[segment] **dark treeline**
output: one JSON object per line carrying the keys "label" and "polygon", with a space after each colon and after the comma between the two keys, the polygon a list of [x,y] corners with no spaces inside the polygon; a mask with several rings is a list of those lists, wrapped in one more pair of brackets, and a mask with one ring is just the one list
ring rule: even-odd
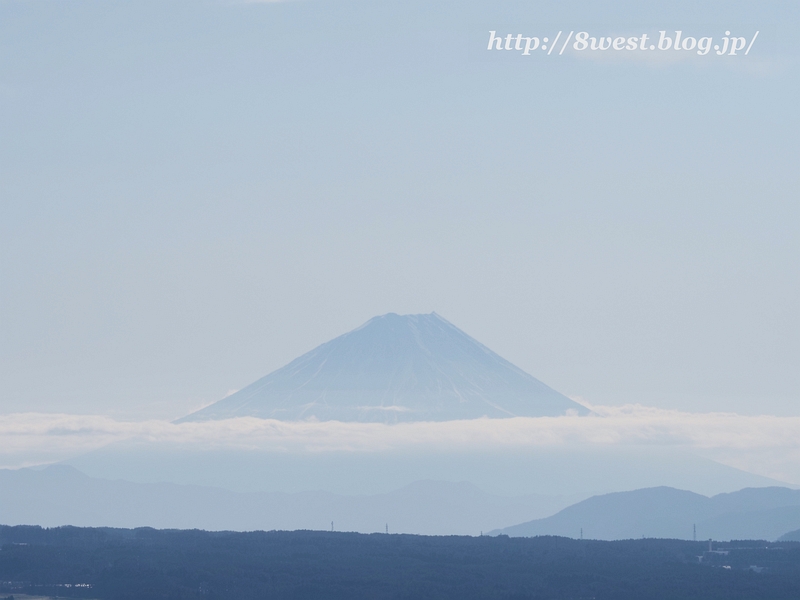
{"label": "dark treeline", "polygon": [[714,549],[729,552],[708,554],[700,562],[708,543],[649,539],[607,542],[561,538],[444,537],[299,531],[242,533],[140,529],[0,527],[0,597],[22,593],[108,600],[193,599],[224,600],[332,598],[353,599],[595,599],[599,600],[716,599],[800,599],[800,543],[735,542],[715,545]]}

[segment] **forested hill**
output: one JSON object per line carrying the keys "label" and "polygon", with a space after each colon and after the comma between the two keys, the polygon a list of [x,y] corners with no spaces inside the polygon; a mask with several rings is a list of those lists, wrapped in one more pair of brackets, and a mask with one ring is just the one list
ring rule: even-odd
{"label": "forested hill", "polygon": [[608,542],[550,537],[529,538],[487,537],[440,537],[300,531],[242,533],[140,529],[132,530],[78,528],[0,527],[0,597],[16,593],[116,600],[314,598],[371,599],[519,599],[526,598],[620,600],[712,599],[794,600],[800,597],[800,543],[735,542],[714,547],[715,553],[705,553],[708,543],[650,539]]}

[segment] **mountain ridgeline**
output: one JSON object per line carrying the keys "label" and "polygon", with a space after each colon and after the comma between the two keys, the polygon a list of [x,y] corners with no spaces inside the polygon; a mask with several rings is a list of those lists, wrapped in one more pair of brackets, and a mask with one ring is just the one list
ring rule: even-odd
{"label": "mountain ridgeline", "polygon": [[660,538],[691,539],[696,534],[698,539],[730,540],[735,539],[762,539],[773,540],[784,536],[800,527],[800,491],[782,487],[747,488],[736,492],[719,494],[709,497],[688,491],[665,487],[649,488],[594,496],[564,509],[552,516],[490,532],[515,537],[529,537],[547,535],[577,537],[583,534],[586,538],[606,540],[640,538]]}
{"label": "mountain ridgeline", "polygon": [[316,419],[321,421],[366,422],[448,421],[459,419],[558,416],[570,412],[587,415],[587,409],[544,384],[501,357],[435,313],[421,315],[388,314],[373,318],[359,328],[329,341],[233,394],[178,421],[205,421],[247,416],[291,421]]}
{"label": "mountain ridgeline", "polygon": [[337,531],[382,532],[386,526],[393,533],[437,535],[475,535],[490,531],[517,537],[553,535],[599,539],[661,538],[692,539],[695,524],[697,539],[732,540],[739,539],[800,540],[800,491],[781,487],[746,488],[735,492],[706,496],[665,486],[594,496],[574,504],[575,498],[532,494],[510,497],[488,493],[467,482],[418,481],[390,492],[366,495],[341,495],[323,491],[290,493],[272,492],[239,493],[219,488],[169,483],[138,483],[89,477],[72,467],[55,465],[42,469],[0,470],[0,523],[13,525],[130,527],[149,526],[169,528],[250,531],[269,530],[328,529],[334,520]]}
{"label": "mountain ridgeline", "polygon": [[418,481],[391,492],[367,495],[344,495],[321,491],[239,493],[219,488],[169,483],[140,483],[89,477],[74,468],[62,465],[53,465],[43,469],[0,470],[0,523],[11,525],[35,523],[47,527],[66,525],[81,526],[138,527],[248,531],[267,530],[327,529],[334,520],[338,531],[380,532],[389,527],[393,533],[409,533],[433,535],[473,534],[551,514],[570,504],[566,497],[530,494],[516,497],[507,497],[488,493],[467,482]]}

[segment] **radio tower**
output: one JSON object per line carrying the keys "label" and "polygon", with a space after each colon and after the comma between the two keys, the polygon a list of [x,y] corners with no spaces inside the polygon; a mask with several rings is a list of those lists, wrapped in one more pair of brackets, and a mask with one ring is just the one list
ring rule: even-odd
{"label": "radio tower", "polygon": [[386,534],[388,534],[388,524],[387,522],[385,530]]}
{"label": "radio tower", "polygon": [[694,524],[693,527],[693,541],[697,541],[696,532],[696,524]]}

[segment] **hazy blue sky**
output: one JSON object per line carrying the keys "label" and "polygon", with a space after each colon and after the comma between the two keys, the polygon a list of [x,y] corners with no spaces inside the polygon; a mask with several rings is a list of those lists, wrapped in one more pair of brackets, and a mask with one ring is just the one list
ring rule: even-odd
{"label": "hazy blue sky", "polygon": [[[128,418],[175,418],[250,382],[379,313],[437,312],[511,361],[563,393],[606,405],[636,402],[667,408],[795,415],[800,385],[800,189],[798,57],[800,6],[797,2],[575,2],[311,1],[260,3],[158,1],[0,0],[0,412],[47,411],[99,413]],[[571,56],[483,61],[484,34],[491,29],[543,35],[558,29],[634,33],[663,27],[720,36],[728,29],[760,35],[750,56],[709,60],[587,60]]]}

